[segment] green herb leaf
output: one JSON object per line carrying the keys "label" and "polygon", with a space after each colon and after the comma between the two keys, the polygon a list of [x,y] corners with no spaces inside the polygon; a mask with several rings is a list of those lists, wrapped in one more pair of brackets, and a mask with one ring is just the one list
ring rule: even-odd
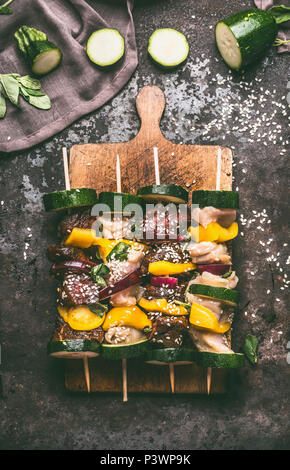
{"label": "green herb leaf", "polygon": [[8,98],[11,102],[17,106],[18,105],[19,93],[19,85],[16,79],[12,76],[8,74],[4,74],[0,75],[0,81]]}
{"label": "green herb leaf", "polygon": [[51,107],[51,102],[48,96],[47,95],[39,96],[35,96],[29,95],[28,97],[26,96],[23,97],[33,106],[39,109],[46,110],[50,109]]}
{"label": "green herb leaf", "polygon": [[190,303],[180,302],[182,301],[175,300],[174,303],[175,304],[182,306],[186,309],[189,310],[191,309],[191,305]]}
{"label": "green herb leaf", "polygon": [[119,242],[110,252],[107,257],[107,260],[115,260],[124,261],[128,259],[128,252],[130,248],[130,245],[127,243],[123,242]]}
{"label": "green herb leaf", "polygon": [[256,337],[252,335],[248,334],[245,340],[244,348],[243,349],[246,356],[250,363],[253,365],[257,364],[258,360],[257,353],[258,349],[258,345],[259,343]]}
{"label": "green herb leaf", "polygon": [[274,6],[271,8],[267,10],[274,18],[277,24],[279,24],[287,21],[290,20],[290,7],[287,7],[283,5],[279,5],[281,6]]}
{"label": "green herb leaf", "polygon": [[41,84],[40,81],[27,75],[28,76],[25,76],[17,78],[18,82],[26,88],[32,89],[34,90],[38,90],[41,88]]}
{"label": "green herb leaf", "polygon": [[0,15],[3,15],[12,14],[12,9],[8,7],[0,7]]}
{"label": "green herb leaf", "polygon": [[96,315],[102,318],[107,311],[108,311],[108,307],[107,306],[100,303],[96,303],[94,304],[89,304],[88,306],[91,311]]}
{"label": "green herb leaf", "polygon": [[232,272],[233,271],[230,271],[222,275],[222,278],[226,278],[225,279],[231,276]]}
{"label": "green herb leaf", "polygon": [[101,277],[108,275],[110,271],[109,267],[103,263],[101,264],[96,266],[92,268],[90,272],[91,276],[103,276]]}
{"label": "green herb leaf", "polygon": [[4,118],[4,117],[6,113],[6,101],[4,96],[1,92],[1,88],[0,91],[0,119]]}

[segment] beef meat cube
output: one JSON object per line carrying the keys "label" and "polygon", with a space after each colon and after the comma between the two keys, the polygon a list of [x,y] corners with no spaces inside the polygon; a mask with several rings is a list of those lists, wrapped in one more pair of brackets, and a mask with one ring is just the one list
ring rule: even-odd
{"label": "beef meat cube", "polygon": [[142,295],[146,300],[160,299],[165,298],[168,302],[173,303],[176,301],[185,302],[185,293],[187,285],[186,283],[179,283],[176,287],[162,286],[154,286],[150,284],[146,285]]}
{"label": "beef meat cube", "polygon": [[60,341],[72,339],[72,340],[76,339],[80,339],[95,340],[102,344],[104,337],[104,330],[100,327],[90,330],[86,331],[78,330],[73,330],[69,325],[69,324],[64,321],[63,318],[58,315],[56,321],[55,329],[52,336],[51,341]]}
{"label": "beef meat cube", "polygon": [[74,273],[65,275],[61,288],[57,291],[59,292],[59,302],[61,305],[70,306],[86,304],[93,304],[99,302],[99,288],[89,275],[84,273],[78,274],[72,274]]}
{"label": "beef meat cube", "polygon": [[182,249],[180,243],[176,242],[172,243],[164,243],[153,245],[152,249],[146,254],[143,260],[141,267],[142,274],[148,274],[148,267],[149,263],[159,261],[166,261],[174,263],[190,263],[191,259],[188,252]]}
{"label": "beef meat cube", "polygon": [[84,252],[81,248],[73,247],[58,245],[55,244],[48,246],[46,253],[48,259],[53,262],[70,261],[74,261],[89,262],[90,260],[88,256]]}
{"label": "beef meat cube", "polygon": [[156,346],[164,348],[177,348],[182,346],[184,339],[187,334],[188,330],[188,320],[186,316],[178,316],[164,315],[160,313],[150,312],[148,315],[152,322],[152,329],[150,333],[148,333],[148,339],[152,341]]}
{"label": "beef meat cube", "polygon": [[86,209],[86,210],[82,212],[78,211],[68,215],[59,223],[57,231],[60,238],[66,237],[70,234],[74,227],[83,228],[91,228],[94,221],[96,220],[95,217],[91,216],[90,209]]}

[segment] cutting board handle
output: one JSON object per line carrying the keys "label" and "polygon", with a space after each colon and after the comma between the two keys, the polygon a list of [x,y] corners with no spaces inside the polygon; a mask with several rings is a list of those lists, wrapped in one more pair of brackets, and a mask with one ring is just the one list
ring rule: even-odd
{"label": "cutting board handle", "polygon": [[155,86],[144,86],[140,91],[136,99],[136,105],[138,114],[141,120],[141,127],[136,139],[145,139],[145,141],[153,142],[160,139],[164,138],[160,130],[159,124],[165,107],[165,97],[163,91],[159,87]]}

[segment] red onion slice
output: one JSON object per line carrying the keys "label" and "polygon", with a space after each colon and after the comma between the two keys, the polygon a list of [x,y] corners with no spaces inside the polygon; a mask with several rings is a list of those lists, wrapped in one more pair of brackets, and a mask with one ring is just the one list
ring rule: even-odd
{"label": "red onion slice", "polygon": [[134,271],[115,283],[116,284],[109,285],[105,287],[100,291],[99,296],[100,300],[103,300],[107,298],[116,293],[128,288],[128,287],[141,283],[142,279],[142,276],[139,270],[135,270],[137,271]]}
{"label": "red onion slice", "polygon": [[215,275],[222,275],[231,270],[231,265],[221,264],[210,264],[208,265],[198,265],[196,269],[200,272],[198,273],[208,272]]}
{"label": "red onion slice", "polygon": [[153,286],[162,287],[162,286],[175,287],[178,285],[178,279],[173,277],[163,277],[159,276],[157,277],[151,277],[150,282]]}
{"label": "red onion slice", "polygon": [[96,264],[90,261],[91,262],[71,261],[64,261],[60,263],[52,265],[50,271],[51,274],[60,274],[69,271],[90,273],[92,267],[96,265]]}

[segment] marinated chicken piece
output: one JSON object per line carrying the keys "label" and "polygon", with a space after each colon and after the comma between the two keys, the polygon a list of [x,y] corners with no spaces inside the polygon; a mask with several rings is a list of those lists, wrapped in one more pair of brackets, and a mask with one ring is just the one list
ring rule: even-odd
{"label": "marinated chicken piece", "polygon": [[134,238],[133,235],[134,222],[131,218],[121,217],[111,217],[111,214],[105,214],[96,218],[99,224],[100,230],[102,233],[103,238],[110,239],[120,239],[125,238],[130,239]]}
{"label": "marinated chicken piece", "polygon": [[226,279],[221,276],[217,275],[204,271],[202,274],[198,274],[194,279],[190,281],[189,285],[194,284],[200,284],[212,286],[217,287],[223,287],[229,289],[234,289],[236,286],[239,280],[235,273],[235,271],[232,271],[230,275]]}
{"label": "marinated chicken piece", "polygon": [[122,261],[115,259],[110,260],[107,264],[110,270],[110,276],[108,282],[110,285],[116,282],[139,268],[143,259],[145,254],[143,249],[136,247],[133,245],[128,252],[128,257],[126,261]]}
{"label": "marinated chicken piece", "polygon": [[67,324],[59,314],[56,320],[56,325],[51,341],[61,341],[71,339],[82,339],[95,340],[102,344],[104,337],[104,330],[100,327],[91,330],[85,331],[78,330],[78,331],[74,330],[70,327],[68,323]]}
{"label": "marinated chicken piece", "polygon": [[61,305],[70,306],[86,304],[93,304],[99,302],[99,288],[89,275],[83,273],[79,274],[67,274],[64,278],[62,285],[58,290],[59,296],[59,302]]}
{"label": "marinated chicken piece", "polygon": [[87,209],[82,212],[78,211],[68,215],[59,223],[57,231],[60,238],[67,237],[72,231],[74,227],[86,229],[91,228],[96,219],[91,214],[91,209]]}
{"label": "marinated chicken piece", "polygon": [[186,316],[178,316],[164,315],[158,312],[149,312],[148,315],[152,322],[152,331],[148,333],[147,337],[151,341],[160,347],[165,348],[176,348],[181,347],[185,338],[187,334],[188,326],[188,320]]}
{"label": "marinated chicken piece", "polygon": [[153,245],[151,250],[145,255],[143,262],[141,266],[141,270],[142,274],[148,274],[148,269],[149,263],[159,261],[166,261],[174,263],[190,263],[191,259],[189,255],[186,250],[183,250],[181,244],[177,242],[171,243],[165,243],[157,244]]}
{"label": "marinated chicken piece", "polygon": [[226,264],[231,264],[231,258],[228,253],[227,248],[225,244],[217,244],[213,242],[205,242],[195,243],[191,242],[186,249],[189,253],[191,257],[192,262],[196,264],[219,264],[217,263]]}
{"label": "marinated chicken piece", "polygon": [[190,324],[189,334],[194,343],[196,347],[199,351],[207,352],[228,353],[233,353],[228,344],[227,340],[226,335],[217,333],[209,332],[204,332],[195,328]]}
{"label": "marinated chicken piece", "polygon": [[128,288],[114,294],[110,297],[110,303],[111,303],[113,307],[130,306],[136,305],[138,299],[140,294],[139,295],[140,287],[138,286],[132,286]]}
{"label": "marinated chicken piece", "polygon": [[53,262],[69,261],[73,261],[90,262],[89,258],[82,249],[75,247],[68,247],[56,244],[48,246],[46,253],[48,259]]}
{"label": "marinated chicken piece", "polygon": [[236,219],[236,209],[221,209],[210,206],[208,207],[200,208],[196,208],[192,210],[192,218],[205,228],[212,222],[217,222],[222,226],[228,228]]}
{"label": "marinated chicken piece", "polygon": [[106,342],[112,344],[131,344],[143,340],[141,339],[146,339],[142,331],[136,329],[132,327],[116,326],[112,327],[106,332],[105,337]]}
{"label": "marinated chicken piece", "polygon": [[162,286],[154,286],[150,284],[146,285],[143,291],[142,297],[148,300],[157,299],[166,299],[168,302],[173,303],[176,301],[184,302],[185,297],[185,293],[187,285],[186,283],[179,283],[176,287]]}

